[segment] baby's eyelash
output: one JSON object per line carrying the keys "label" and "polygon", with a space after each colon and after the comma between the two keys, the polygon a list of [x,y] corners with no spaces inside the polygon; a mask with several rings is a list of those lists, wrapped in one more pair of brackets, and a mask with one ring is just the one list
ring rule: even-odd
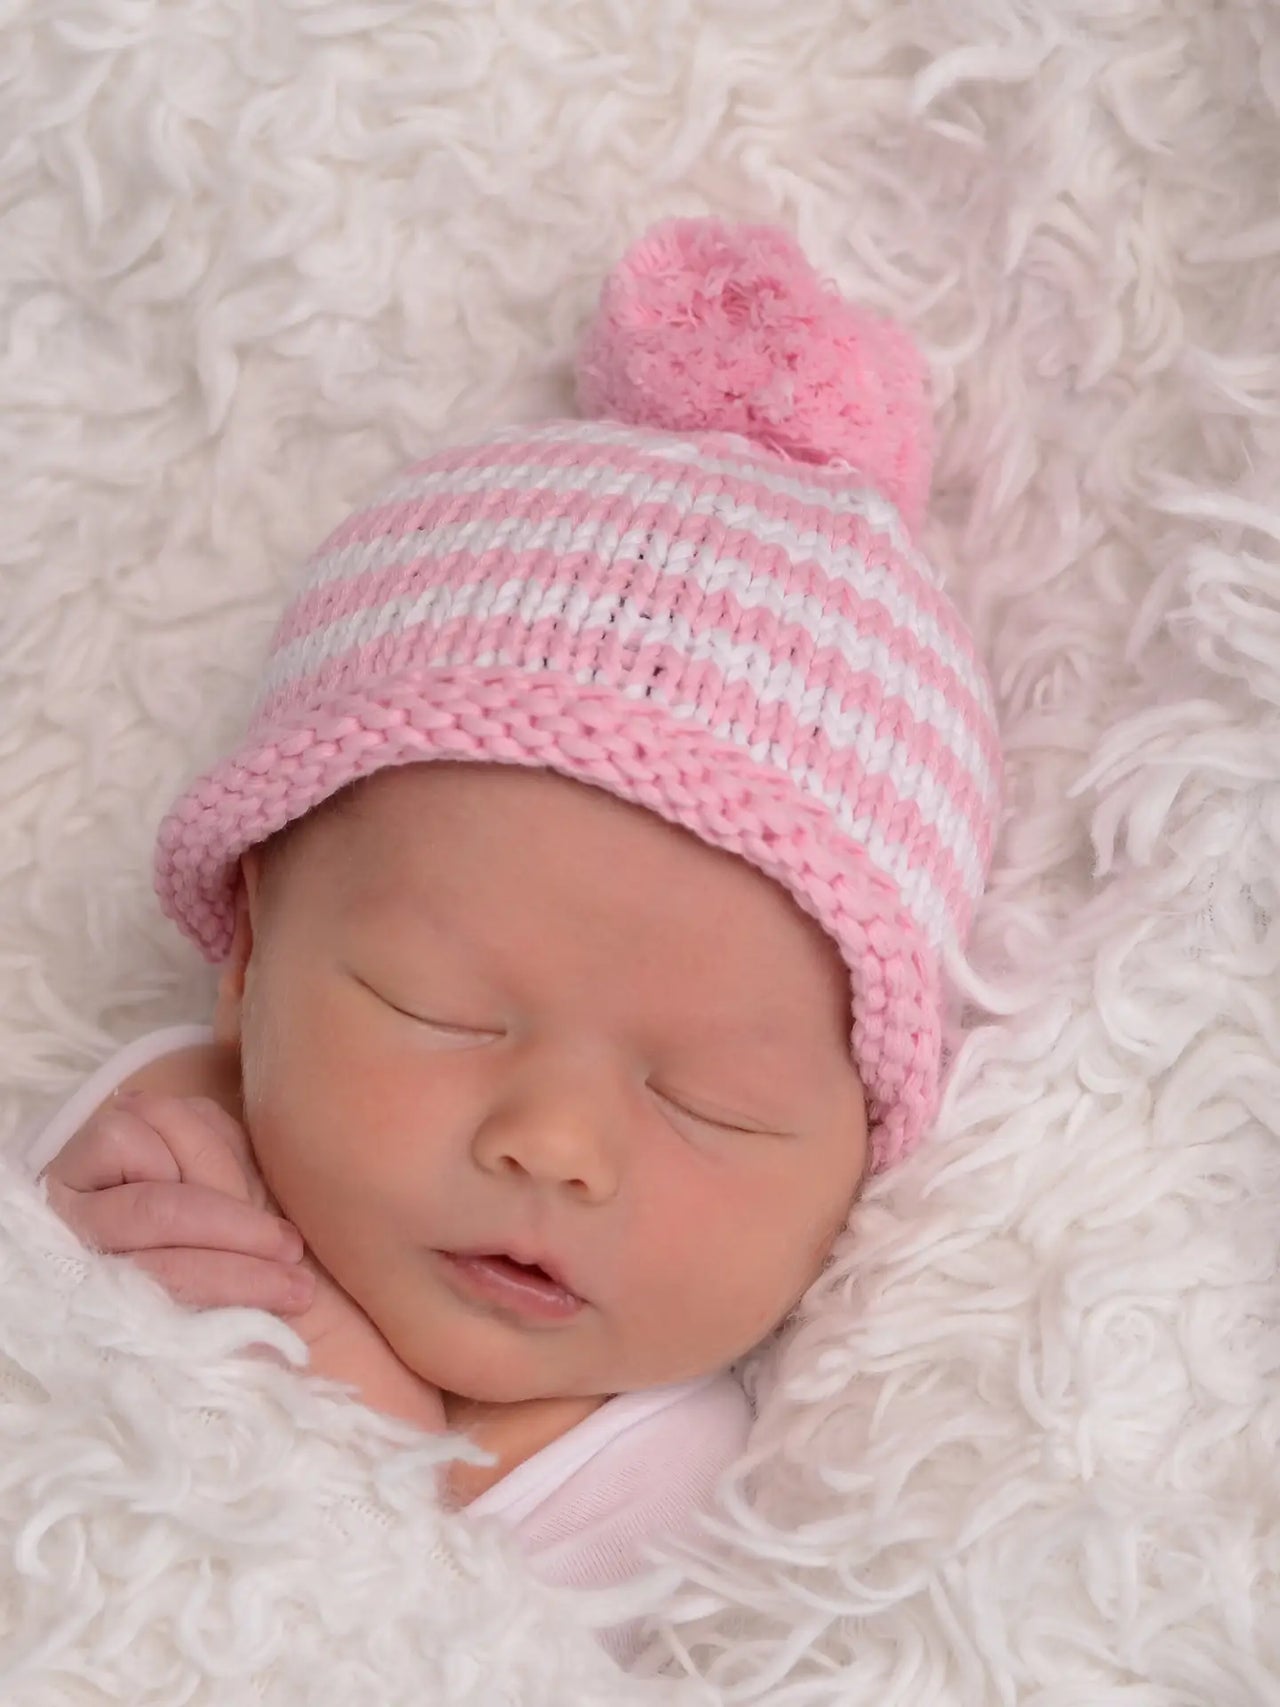
{"label": "baby's eyelash", "polygon": [[389,1004],[398,1012],[415,1022],[435,1030],[455,1035],[477,1037],[498,1035],[492,1029],[469,1026],[447,1021],[421,1014]]}
{"label": "baby's eyelash", "polygon": [[721,1130],[735,1133],[745,1136],[769,1136],[769,1130],[760,1126],[743,1123],[739,1120],[711,1114],[695,1109],[669,1093],[651,1086],[654,1094],[682,1114],[701,1123],[711,1125]]}
{"label": "baby's eyelash", "polygon": [[501,1037],[501,1031],[495,1028],[461,1024],[444,1020],[402,1008],[393,1003],[387,1003],[393,1010],[420,1025],[450,1035],[462,1038],[487,1039]]}
{"label": "baby's eyelash", "polygon": [[392,999],[362,978],[357,978],[357,982],[386,1008],[416,1023],[435,1030],[460,1037],[487,1038],[500,1036],[501,1032],[497,1028],[462,1024],[445,1020],[408,1009]]}

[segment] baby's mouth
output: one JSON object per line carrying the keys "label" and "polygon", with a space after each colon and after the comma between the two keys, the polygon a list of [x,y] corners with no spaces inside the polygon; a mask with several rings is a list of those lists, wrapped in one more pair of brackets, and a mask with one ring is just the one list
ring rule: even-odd
{"label": "baby's mouth", "polygon": [[552,1284],[558,1284],[540,1264],[524,1262],[503,1253],[493,1253],[482,1256],[484,1260],[511,1270],[515,1275],[543,1281]]}
{"label": "baby's mouth", "polygon": [[577,1314],[583,1306],[583,1301],[560,1277],[538,1262],[527,1262],[506,1252],[440,1252],[450,1276],[470,1298],[482,1300],[512,1314],[531,1319],[563,1321]]}

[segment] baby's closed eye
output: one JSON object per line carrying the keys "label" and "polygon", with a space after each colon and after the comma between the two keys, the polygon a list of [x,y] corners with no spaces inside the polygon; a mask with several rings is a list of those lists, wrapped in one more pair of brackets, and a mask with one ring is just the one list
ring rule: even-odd
{"label": "baby's closed eye", "polygon": [[688,1096],[664,1089],[650,1082],[648,1088],[659,1101],[677,1114],[705,1126],[745,1136],[770,1137],[787,1136],[787,1132],[776,1122],[755,1117],[748,1113],[693,1096]]}
{"label": "baby's closed eye", "polygon": [[470,1014],[464,1016],[444,1010],[427,1011],[426,1004],[400,997],[356,974],[352,974],[354,981],[384,1008],[419,1027],[425,1028],[461,1042],[485,1042],[497,1040],[505,1035],[505,1027]]}

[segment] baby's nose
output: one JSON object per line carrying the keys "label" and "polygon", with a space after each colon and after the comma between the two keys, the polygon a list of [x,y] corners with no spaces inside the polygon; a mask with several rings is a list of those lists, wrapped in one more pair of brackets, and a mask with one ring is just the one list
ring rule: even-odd
{"label": "baby's nose", "polygon": [[616,1193],[619,1181],[618,1159],[606,1134],[604,1121],[583,1097],[526,1094],[509,1098],[493,1109],[475,1133],[472,1149],[478,1165],[492,1174],[521,1175],[539,1185],[562,1188],[586,1203],[605,1203]]}

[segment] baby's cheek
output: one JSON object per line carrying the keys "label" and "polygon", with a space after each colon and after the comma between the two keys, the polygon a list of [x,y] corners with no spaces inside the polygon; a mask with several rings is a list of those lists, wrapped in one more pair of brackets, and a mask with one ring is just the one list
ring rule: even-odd
{"label": "baby's cheek", "polygon": [[768,1332],[791,1303],[789,1292],[803,1260],[794,1247],[779,1249],[779,1229],[771,1223],[767,1196],[716,1180],[712,1189],[698,1189],[698,1181],[673,1181],[656,1205],[638,1256],[641,1272],[635,1282],[636,1295],[653,1301],[653,1330],[670,1332],[703,1343],[712,1363]]}

